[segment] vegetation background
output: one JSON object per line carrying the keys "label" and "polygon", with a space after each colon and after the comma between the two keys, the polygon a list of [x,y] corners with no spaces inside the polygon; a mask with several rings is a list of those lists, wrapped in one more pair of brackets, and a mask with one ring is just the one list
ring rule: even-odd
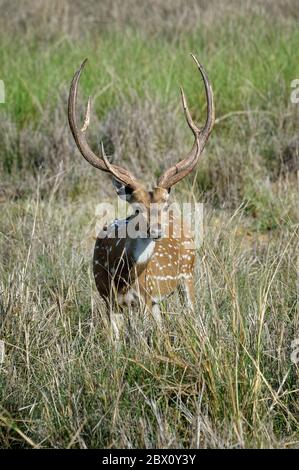
{"label": "vegetation background", "polygon": [[[290,358],[297,354],[291,341],[299,339],[297,297],[298,202],[297,195],[299,105],[291,103],[291,81],[299,77],[299,9],[297,0],[230,0],[223,2],[200,0],[87,0],[23,0],[0,0],[0,35],[1,67],[0,78],[5,82],[6,102],[0,105],[0,337],[5,346],[5,356],[0,368],[0,439],[2,447],[160,448],[221,447],[299,447],[298,366]],[[188,52],[193,51],[206,68],[214,88],[217,118],[213,133],[196,172],[176,187],[173,193],[176,200],[195,200],[205,202],[204,237],[197,259],[197,309],[194,317],[185,313],[176,295],[163,307],[165,328],[162,339],[154,330],[151,348],[142,337],[132,338],[116,351],[109,340],[108,327],[93,281],[91,269],[96,203],[116,200],[108,177],[89,166],[80,156],[71,137],[66,116],[68,89],[74,72],[85,57],[90,58],[81,82],[80,97],[83,112],[88,94],[93,96],[92,121],[89,138],[95,150],[103,138],[107,151],[150,184],[164,167],[179,159],[193,142],[184,120],[178,86],[183,83],[194,118],[203,123],[205,111],[204,89]]]}

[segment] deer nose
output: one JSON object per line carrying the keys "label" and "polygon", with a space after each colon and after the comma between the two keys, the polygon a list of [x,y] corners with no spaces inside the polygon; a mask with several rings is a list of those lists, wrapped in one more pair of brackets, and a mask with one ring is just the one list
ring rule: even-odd
{"label": "deer nose", "polygon": [[156,224],[152,226],[150,226],[149,230],[149,234],[150,238],[155,239],[159,239],[163,237],[163,232],[161,224]]}

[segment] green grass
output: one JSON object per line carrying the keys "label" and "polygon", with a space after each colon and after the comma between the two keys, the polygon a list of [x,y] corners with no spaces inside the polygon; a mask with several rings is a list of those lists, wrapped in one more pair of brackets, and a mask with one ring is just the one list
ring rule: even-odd
{"label": "green grass", "polygon": [[54,108],[62,88],[67,89],[74,72],[86,56],[90,60],[82,79],[83,90],[97,97],[96,102],[96,109],[101,117],[112,107],[117,105],[121,100],[129,98],[132,91],[142,98],[147,94],[157,97],[163,103],[173,102],[177,104],[179,98],[178,85],[183,84],[193,108],[198,109],[198,100],[199,92],[203,96],[201,84],[187,52],[194,52],[207,69],[214,87],[217,106],[217,116],[238,110],[248,110],[271,111],[275,118],[276,108],[289,101],[291,80],[298,75],[299,54],[298,49],[299,34],[296,22],[286,30],[282,30],[277,21],[269,23],[263,18],[233,19],[230,25],[226,22],[211,34],[211,24],[207,29],[200,28],[192,34],[181,37],[179,41],[174,43],[166,41],[162,38],[149,39],[135,31],[128,31],[121,35],[115,32],[88,38],[78,41],[72,41],[63,36],[46,44],[35,39],[29,42],[16,39],[13,43],[2,36],[1,47],[3,65],[1,73],[6,84],[7,102],[6,109],[19,126],[34,121],[36,126],[46,104],[50,101]]}
{"label": "green grass", "polygon": [[[0,20],[1,78],[5,83],[7,103],[0,106],[0,339],[5,342],[5,361],[0,367],[0,442],[2,447],[169,447],[299,447],[298,366],[291,362],[291,342],[298,337],[297,281],[298,219],[297,173],[298,157],[298,107],[290,103],[291,81],[299,76],[299,35],[295,1],[289,0],[278,12],[280,1],[270,4],[256,2],[257,8],[235,7],[235,0],[221,6],[173,8],[173,1],[156,2],[146,21],[133,1],[134,13],[130,22],[121,3],[112,20],[104,2],[80,2],[65,12],[60,1],[36,6],[34,0],[29,0],[20,14],[10,13],[12,21]],[[153,325],[153,343],[149,348],[141,334],[116,349],[111,341],[103,306],[96,292],[91,270],[96,204],[116,199],[108,177],[90,167],[75,149],[67,124],[67,95],[72,75],[85,57],[89,58],[80,88],[80,111],[89,94],[94,97],[89,139],[95,150],[103,137],[109,154],[114,150],[119,160],[149,184],[168,165],[184,156],[192,139],[184,120],[179,97],[179,84],[184,87],[193,116],[203,123],[205,110],[203,86],[190,56],[192,50],[207,70],[214,89],[217,120],[210,140],[196,171],[173,190],[173,199],[205,201],[204,240],[198,252],[196,273],[197,305],[195,315],[186,314],[176,295],[163,306],[165,332],[159,336]]]}

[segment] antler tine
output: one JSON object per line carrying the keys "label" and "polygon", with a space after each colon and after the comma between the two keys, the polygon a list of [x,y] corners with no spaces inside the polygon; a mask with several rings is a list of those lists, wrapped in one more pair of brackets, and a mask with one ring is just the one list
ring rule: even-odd
{"label": "antler tine", "polygon": [[207,117],[205,125],[201,132],[208,135],[209,136],[211,132],[214,125],[215,119],[215,110],[213,96],[213,91],[206,72],[204,68],[198,61],[196,57],[196,56],[191,53],[191,55],[197,66],[201,74],[204,84],[207,103]]}
{"label": "antler tine", "polygon": [[182,102],[185,116],[187,122],[189,127],[192,131],[195,137],[196,137],[197,133],[200,132],[200,128],[197,127],[192,118],[187,103],[184,91],[182,87],[180,87],[181,95]]}
{"label": "antler tine", "polygon": [[184,159],[164,172],[164,174],[158,179],[158,187],[169,188],[178,182],[191,172],[197,163],[212,130],[215,121],[213,95],[212,89],[207,75],[202,65],[200,64],[195,56],[192,53],[191,55],[197,66],[202,77],[204,84],[207,103],[207,116],[205,124],[203,128],[198,127],[194,122],[191,116],[183,89],[181,87],[181,95],[184,112],[187,123],[195,138],[193,146],[191,150]]}
{"label": "antler tine", "polygon": [[101,147],[102,152],[101,156],[97,156],[90,148],[86,140],[85,133],[89,125],[90,121],[91,100],[89,96],[83,127],[80,129],[77,124],[76,109],[78,85],[81,74],[86,64],[87,59],[85,59],[78,70],[75,74],[71,83],[68,104],[68,118],[70,127],[77,146],[83,157],[93,166],[103,171],[108,172],[114,176],[120,181],[134,189],[140,186],[135,177],[127,170],[117,165],[110,164],[103,150],[103,144]]}
{"label": "antler tine", "polygon": [[107,171],[105,165],[97,155],[92,151],[87,143],[85,136],[85,132],[89,124],[90,116],[90,99],[88,100],[88,104],[83,127],[80,130],[77,124],[76,113],[77,92],[78,88],[78,84],[82,71],[86,64],[87,60],[86,58],[82,63],[80,67],[74,76],[71,84],[69,97],[68,104],[68,118],[70,127],[75,141],[79,150],[84,158],[93,166],[97,168],[102,170]]}

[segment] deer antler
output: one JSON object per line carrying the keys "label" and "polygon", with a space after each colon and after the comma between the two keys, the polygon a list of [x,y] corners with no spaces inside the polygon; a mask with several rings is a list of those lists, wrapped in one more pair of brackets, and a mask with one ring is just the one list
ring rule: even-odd
{"label": "deer antler", "polygon": [[85,59],[74,76],[71,84],[68,103],[68,118],[70,127],[77,146],[83,157],[94,167],[114,175],[117,179],[133,189],[136,189],[141,186],[134,176],[127,170],[117,165],[111,164],[108,160],[103,149],[103,144],[101,147],[101,155],[97,156],[91,149],[87,143],[85,134],[90,122],[90,116],[91,102],[89,96],[83,127],[80,129],[77,124],[76,113],[77,92],[79,80],[83,69],[88,59]]}
{"label": "deer antler", "polygon": [[215,114],[212,89],[207,75],[202,65],[200,64],[195,56],[191,54],[199,70],[203,80],[205,89],[207,104],[207,117],[206,122],[203,128],[197,127],[192,118],[188,107],[183,89],[181,87],[181,93],[184,112],[187,123],[194,135],[195,139],[192,149],[183,160],[166,170],[163,175],[159,179],[157,185],[160,187],[167,189],[177,183],[192,171],[196,165],[201,154],[212,130],[215,119]]}

